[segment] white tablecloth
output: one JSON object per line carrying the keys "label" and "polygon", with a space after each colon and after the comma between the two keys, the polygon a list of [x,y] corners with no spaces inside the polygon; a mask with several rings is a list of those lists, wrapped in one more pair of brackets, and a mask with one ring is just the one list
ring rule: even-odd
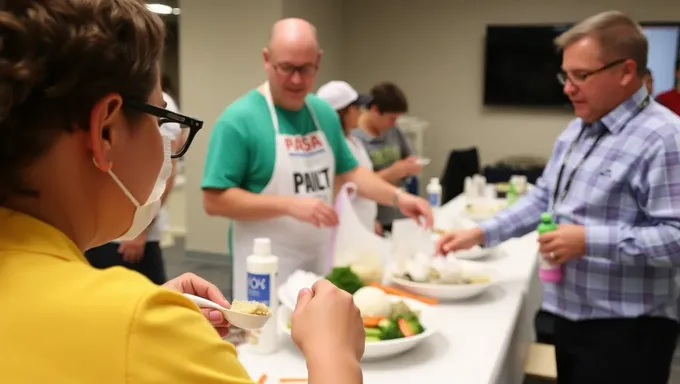
{"label": "white tablecloth", "polygon": [[[362,363],[365,383],[370,384],[417,383],[434,383],[439,382],[469,384],[482,384],[499,383],[520,384],[523,377],[523,365],[529,343],[533,340],[533,316],[540,301],[540,289],[536,275],[536,234],[531,234],[519,239],[513,239],[501,245],[496,255],[484,261],[498,272],[502,281],[482,296],[466,301],[441,304],[435,308],[441,321],[439,334],[434,336],[415,349],[388,360]],[[306,367],[304,359],[287,337],[283,337],[281,350],[275,354],[263,356],[249,353],[247,345],[239,348],[239,358],[255,380],[264,373],[275,383],[282,377],[306,377]],[[466,202],[460,197],[448,203],[437,212],[437,227],[447,227],[461,212]]]}

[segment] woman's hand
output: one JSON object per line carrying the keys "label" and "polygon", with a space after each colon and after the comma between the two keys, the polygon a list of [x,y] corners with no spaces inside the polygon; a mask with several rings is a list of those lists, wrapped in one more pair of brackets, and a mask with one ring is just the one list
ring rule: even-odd
{"label": "woman's hand", "polygon": [[[198,296],[214,302],[226,308],[230,308],[230,304],[215,285],[203,279],[192,273],[186,273],[165,283],[162,287],[181,293],[186,293]],[[201,308],[201,312],[216,329],[222,338],[228,334],[228,328],[229,324],[222,313],[217,310],[205,308]]]}

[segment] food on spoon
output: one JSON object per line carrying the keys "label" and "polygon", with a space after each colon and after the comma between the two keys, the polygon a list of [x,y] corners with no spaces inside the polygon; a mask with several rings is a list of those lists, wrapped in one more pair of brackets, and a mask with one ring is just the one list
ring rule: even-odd
{"label": "food on spoon", "polygon": [[386,317],[390,315],[392,311],[392,304],[387,294],[379,288],[369,286],[367,287],[363,287],[356,291],[353,296],[354,302],[361,312],[362,317]]}
{"label": "food on spoon", "polygon": [[334,284],[338,288],[348,292],[348,293],[353,294],[363,287],[364,285],[360,278],[354,273],[350,267],[335,267],[326,277],[327,280]]}
{"label": "food on spoon", "polygon": [[260,316],[268,316],[271,314],[271,310],[267,306],[262,303],[253,301],[248,301],[234,300],[231,304],[231,310],[236,312]]}

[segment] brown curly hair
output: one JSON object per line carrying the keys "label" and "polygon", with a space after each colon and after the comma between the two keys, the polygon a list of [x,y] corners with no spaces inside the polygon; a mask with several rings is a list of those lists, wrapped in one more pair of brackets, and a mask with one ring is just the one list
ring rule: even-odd
{"label": "brown curly hair", "polygon": [[[38,194],[23,184],[22,172],[49,149],[59,135],[80,129],[88,131],[88,116],[95,103],[107,94],[116,93],[128,98],[146,101],[158,82],[158,67],[165,39],[165,27],[159,17],[147,10],[143,0],[6,0],[0,11],[0,204],[13,194]],[[126,110],[127,117],[134,120],[136,112]]]}

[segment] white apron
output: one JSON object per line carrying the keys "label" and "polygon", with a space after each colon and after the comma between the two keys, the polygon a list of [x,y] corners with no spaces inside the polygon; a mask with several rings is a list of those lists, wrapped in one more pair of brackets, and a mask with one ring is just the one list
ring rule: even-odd
{"label": "white apron", "polygon": [[[352,206],[360,220],[370,232],[374,232],[376,226],[374,226],[377,216],[377,203],[371,200],[361,197],[357,194],[352,201]],[[345,138],[350,149],[357,161],[359,166],[366,168],[372,171],[374,169],[372,161],[365,148],[358,138],[351,136]]]}
{"label": "white apron", "polygon": [[[280,286],[297,268],[320,274],[324,272],[323,267],[330,249],[330,229],[317,227],[288,216],[284,216],[273,219],[256,221],[233,221],[233,289],[234,299],[241,300],[247,299],[247,284],[246,257],[252,253],[253,240],[258,237],[267,237],[271,239],[272,253],[279,257],[279,271],[276,281]],[[318,198],[332,205],[335,170],[335,158],[311,106],[305,105],[311,115],[316,127],[315,131],[305,135],[288,135],[280,133],[278,120],[268,82],[262,88],[270,113],[276,136],[276,149],[274,169],[270,181],[260,194],[268,195],[310,197]]]}

